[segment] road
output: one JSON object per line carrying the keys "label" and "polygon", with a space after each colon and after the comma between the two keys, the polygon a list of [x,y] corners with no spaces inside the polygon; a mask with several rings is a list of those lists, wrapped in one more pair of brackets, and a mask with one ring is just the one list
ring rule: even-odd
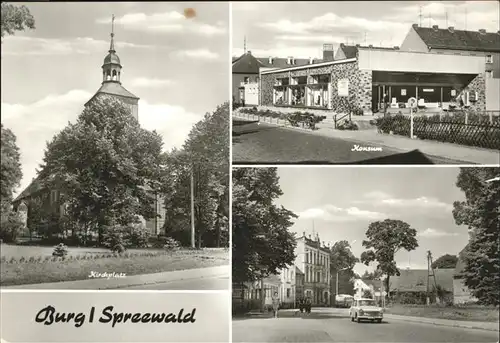
{"label": "road", "polygon": [[[238,126],[233,128],[233,164],[258,163],[266,164],[287,163],[314,163],[318,164],[343,163],[358,163],[363,160],[387,157],[403,153],[399,150],[374,145],[373,148],[382,148],[382,151],[352,151],[355,145],[362,145],[358,142],[318,135],[307,132],[279,127],[262,122],[258,125],[254,124]],[[412,164],[457,164],[457,161],[422,155],[413,157]],[[376,162],[380,164],[408,164],[407,158],[398,158]]]}
{"label": "road", "polygon": [[295,316],[293,312],[284,312],[280,318],[262,318],[234,319],[232,324],[233,342],[365,342],[469,342],[498,342],[498,332],[440,326],[396,320],[384,320],[382,324],[372,323],[361,323],[351,322],[346,309],[313,309],[311,316]]}
{"label": "road", "polygon": [[229,290],[229,276],[212,276],[210,277],[204,277],[180,280],[158,283],[136,286],[120,287],[119,290]]}

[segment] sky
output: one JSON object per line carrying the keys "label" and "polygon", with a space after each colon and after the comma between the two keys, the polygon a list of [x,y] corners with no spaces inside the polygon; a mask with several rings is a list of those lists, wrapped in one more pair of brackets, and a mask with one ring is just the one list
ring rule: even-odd
{"label": "sky", "polygon": [[333,44],[335,49],[342,43],[393,47],[401,44],[413,23],[419,24],[421,11],[421,26],[428,27],[435,25],[442,27],[453,26],[457,29],[477,30],[485,29],[489,32],[499,31],[499,3],[495,1],[340,1],[326,1],[321,3],[309,2],[277,2],[273,3],[251,2],[236,2],[232,4],[232,56],[240,56],[244,51],[244,43],[246,35],[246,47],[256,57],[286,57],[290,56],[306,58],[313,57],[322,58],[322,44]]}
{"label": "sky", "polygon": [[[15,133],[20,150],[23,178],[16,194],[20,193],[36,175],[35,170],[42,161],[47,141],[64,128],[68,122],[74,122],[83,109],[84,105],[101,86],[103,61],[109,50],[112,14],[115,14],[115,48],[123,66],[121,78],[122,85],[139,98],[139,120],[142,127],[151,130],[156,129],[163,137],[165,151],[182,145],[193,124],[202,119],[206,112],[211,112],[229,99],[229,3],[171,3],[167,2],[141,3],[128,2],[120,3],[93,2],[87,3],[60,2],[55,3],[25,3],[36,20],[36,29],[4,37],[1,47],[1,122]],[[195,16],[187,18],[184,11],[189,8],[195,9]]]}
{"label": "sky", "polygon": [[[427,269],[426,251],[431,250],[434,260],[445,254],[457,255],[468,242],[468,227],[456,225],[452,214],[453,202],[465,200],[464,194],[455,184],[460,169],[453,167],[358,167],[354,168],[280,167],[278,173],[283,194],[277,202],[300,216],[290,230],[301,235],[305,231],[307,236],[319,234],[320,240],[331,244],[340,240],[346,240],[351,243],[353,254],[359,258],[364,249],[362,245],[369,224],[378,220],[395,219],[404,221],[417,231],[419,247],[411,252],[402,251],[396,254],[396,261],[399,268]],[[372,271],[376,266],[376,262],[367,267],[359,262],[354,269],[361,276],[365,270]]]}

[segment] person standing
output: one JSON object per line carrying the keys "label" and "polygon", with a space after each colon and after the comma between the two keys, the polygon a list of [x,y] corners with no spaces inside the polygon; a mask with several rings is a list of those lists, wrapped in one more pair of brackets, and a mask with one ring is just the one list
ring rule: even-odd
{"label": "person standing", "polygon": [[274,318],[278,318],[279,302],[279,296],[278,292],[276,292],[273,294],[272,301],[274,316]]}
{"label": "person standing", "polygon": [[383,95],[383,102],[384,116],[385,118],[387,111],[388,105],[389,99],[388,101],[388,96],[385,92]]}

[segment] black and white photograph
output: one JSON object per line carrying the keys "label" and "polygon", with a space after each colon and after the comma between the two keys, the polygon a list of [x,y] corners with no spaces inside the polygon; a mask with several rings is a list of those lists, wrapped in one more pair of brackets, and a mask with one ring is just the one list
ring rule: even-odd
{"label": "black and white photograph", "polygon": [[229,217],[229,3],[107,2],[6,3],[2,2],[1,83],[2,87],[1,178],[1,260],[0,285],[2,289],[127,290],[228,290],[230,286]]}
{"label": "black and white photograph", "polygon": [[499,342],[499,251],[500,167],[412,167],[357,167],[335,168],[282,166],[265,168],[240,167],[232,170],[232,342]]}
{"label": "black and white photograph", "polygon": [[325,2],[236,2],[232,4],[232,138],[232,162],[236,165],[318,164],[412,164],[497,165],[500,160],[500,48],[499,3],[494,1],[329,1]]}

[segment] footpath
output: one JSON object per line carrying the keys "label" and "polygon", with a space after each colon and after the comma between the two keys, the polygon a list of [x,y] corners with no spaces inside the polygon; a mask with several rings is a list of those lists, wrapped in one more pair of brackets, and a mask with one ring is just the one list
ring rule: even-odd
{"label": "footpath", "polygon": [[460,321],[445,319],[422,317],[418,317],[399,315],[388,314],[384,314],[384,319],[391,319],[405,321],[423,323],[436,325],[441,326],[455,327],[471,329],[476,329],[499,332],[499,323],[495,322],[486,322],[464,321]]}
{"label": "footpath", "polygon": [[211,267],[166,272],[150,274],[135,275],[123,277],[105,278],[90,278],[85,280],[69,281],[50,283],[32,284],[3,287],[1,288],[10,290],[15,289],[34,289],[38,290],[47,289],[70,290],[105,290],[164,283],[186,280],[191,280],[203,278],[224,277],[230,277],[230,265]]}
{"label": "footpath", "polygon": [[[443,158],[467,164],[496,165],[500,164],[500,151],[498,150],[470,147],[456,144],[433,141],[416,139],[412,139],[408,137],[378,133],[376,130],[360,130],[356,131],[346,130],[335,130],[331,125],[319,126],[317,130],[313,130],[289,126],[285,121],[274,118],[261,117],[261,122],[266,124],[280,127],[291,130],[299,130],[305,133],[333,138],[349,140],[364,146],[379,147],[384,147],[404,152],[418,150],[425,155]],[[249,115],[241,113],[233,113],[233,117],[242,120],[257,120],[258,116]]]}

